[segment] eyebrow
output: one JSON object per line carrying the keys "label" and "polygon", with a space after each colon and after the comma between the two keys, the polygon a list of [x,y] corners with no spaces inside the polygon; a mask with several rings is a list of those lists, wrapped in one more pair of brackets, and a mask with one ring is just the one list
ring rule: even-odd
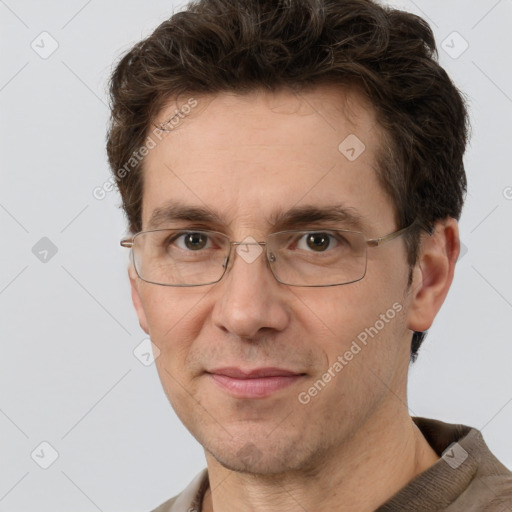
{"label": "eyebrow", "polygon": [[[283,230],[307,227],[314,223],[321,222],[334,222],[342,224],[341,228],[348,228],[362,231],[367,227],[363,216],[354,208],[337,203],[323,206],[311,205],[296,206],[284,211],[281,207],[273,212],[266,220],[267,224],[278,230]],[[153,210],[148,223],[147,230],[163,228],[174,222],[183,221],[199,223],[219,229],[230,224],[221,214],[217,213],[206,207],[188,205],[175,200]]]}

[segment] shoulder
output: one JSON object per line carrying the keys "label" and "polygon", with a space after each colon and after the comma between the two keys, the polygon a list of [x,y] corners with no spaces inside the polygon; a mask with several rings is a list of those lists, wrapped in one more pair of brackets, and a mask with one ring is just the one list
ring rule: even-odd
{"label": "shoulder", "polygon": [[172,509],[172,507],[176,501],[176,499],[180,496],[178,495],[174,497],[163,503],[155,509],[154,509],[150,512],[170,512]]}
{"label": "shoulder", "polygon": [[438,467],[437,475],[440,482],[459,482],[459,495],[445,510],[452,512],[475,512],[483,510],[501,512],[512,509],[512,472],[491,452],[479,430],[463,425],[453,425],[438,421],[416,418],[416,423],[441,457]]}
{"label": "shoulder", "polygon": [[439,511],[452,512],[503,512],[512,510],[512,473],[494,455],[487,446],[480,431],[465,425],[447,423],[437,420],[414,417],[413,419],[427,441],[439,457],[438,461],[417,476],[379,508],[378,512],[390,512],[400,510],[411,512]]}
{"label": "shoulder", "polygon": [[199,512],[201,507],[202,499],[205,491],[208,487],[209,483],[207,469],[205,468],[196,476],[182,492],[158,506],[157,508],[152,510],[151,512]]}

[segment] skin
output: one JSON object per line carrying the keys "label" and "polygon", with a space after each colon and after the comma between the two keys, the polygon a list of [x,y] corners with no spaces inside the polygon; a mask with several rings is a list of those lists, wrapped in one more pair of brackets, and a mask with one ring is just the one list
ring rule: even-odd
{"label": "skin", "polygon": [[[408,415],[406,389],[412,331],[429,329],[449,290],[459,249],[457,221],[449,218],[437,223],[433,237],[424,234],[411,288],[407,288],[408,269],[404,240],[400,237],[378,248],[369,248],[366,277],[349,285],[313,288],[287,286],[276,282],[263,255],[250,264],[237,254],[220,283],[188,288],[165,287],[143,282],[130,267],[132,298],[142,328],[162,352],[155,361],[163,387],[179,418],[205,449],[210,482],[202,510],[220,512],[321,510],[372,511],[439,459]],[[287,91],[269,92],[256,91],[243,96],[225,93],[198,98],[198,106],[147,155],[144,169],[143,230],[154,210],[172,199],[207,208],[226,217],[223,225],[199,225],[181,220],[177,227],[212,229],[226,233],[233,240],[241,241],[248,236],[260,241],[276,229],[265,220],[278,207],[285,210],[299,204],[324,205],[341,202],[362,214],[368,239],[398,230],[392,204],[377,180],[376,155],[382,135],[371,106],[356,90],[319,86],[299,95]],[[246,399],[233,397],[213,381],[207,371],[228,365],[246,368],[281,367],[303,374],[296,382],[264,398]],[[403,309],[307,404],[300,403],[296,396],[311,387],[364,330],[397,302]],[[352,163],[338,151],[339,143],[353,133],[367,146],[364,152]],[[174,112],[176,105],[173,101],[159,114],[162,120]],[[343,227],[330,222],[321,227]]]}

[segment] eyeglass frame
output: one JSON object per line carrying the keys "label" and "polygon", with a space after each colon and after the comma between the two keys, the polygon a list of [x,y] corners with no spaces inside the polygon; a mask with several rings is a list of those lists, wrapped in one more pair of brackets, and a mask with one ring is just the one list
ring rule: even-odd
{"label": "eyeglass frame", "polygon": [[[140,231],[131,236],[122,238],[119,244],[125,248],[129,248],[131,253],[133,265],[138,277],[145,282],[161,286],[182,287],[206,286],[220,282],[226,273],[231,260],[232,250],[233,246],[248,245],[253,245],[266,246],[268,242],[268,236],[283,233],[296,232],[301,232],[305,233],[325,230],[326,231],[336,231],[352,233],[356,233],[360,235],[364,238],[366,247],[378,247],[400,236],[415,226],[419,224],[416,218],[412,223],[405,227],[382,236],[369,239],[362,232],[343,229],[313,228],[309,230],[286,230],[268,234],[266,241],[256,242],[231,241],[228,236],[223,233],[207,229],[175,228],[162,228],[151,230]],[[229,251],[224,266],[224,270],[218,280],[207,283],[195,284],[171,284],[159,283],[147,280],[141,277],[137,268],[133,252],[134,240],[138,235],[152,232],[167,231],[167,230],[214,233],[222,235],[227,238],[229,245]],[[285,283],[277,277],[271,265],[269,265],[270,270],[276,281],[287,286],[304,287],[320,287],[341,286],[360,281],[365,277],[367,268],[366,264],[363,275],[358,279],[344,283],[312,285],[297,285]],[[427,231],[430,236],[433,230],[430,227]],[[271,263],[269,259],[267,254],[267,260]]]}

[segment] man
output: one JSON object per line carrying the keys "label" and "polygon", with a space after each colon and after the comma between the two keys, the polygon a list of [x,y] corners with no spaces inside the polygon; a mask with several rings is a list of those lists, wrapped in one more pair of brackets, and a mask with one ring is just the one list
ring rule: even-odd
{"label": "man", "polygon": [[467,114],[462,97],[435,59],[435,43],[429,26],[418,17],[364,0],[295,0],[291,2],[244,0],[201,0],[166,21],[121,59],[111,78],[112,116],[107,145],[110,164],[119,188],[132,235],[121,243],[132,250],[130,277],[133,301],[141,325],[159,352],[156,363],[163,387],[177,415],[205,449],[207,467],[183,493],[155,509],[160,512],[326,511],[508,511],[512,505],[512,475],[487,449],[478,430],[409,416],[406,392],[408,367],[449,291],[459,250],[458,226],[466,184],[462,159],[467,137]]}

